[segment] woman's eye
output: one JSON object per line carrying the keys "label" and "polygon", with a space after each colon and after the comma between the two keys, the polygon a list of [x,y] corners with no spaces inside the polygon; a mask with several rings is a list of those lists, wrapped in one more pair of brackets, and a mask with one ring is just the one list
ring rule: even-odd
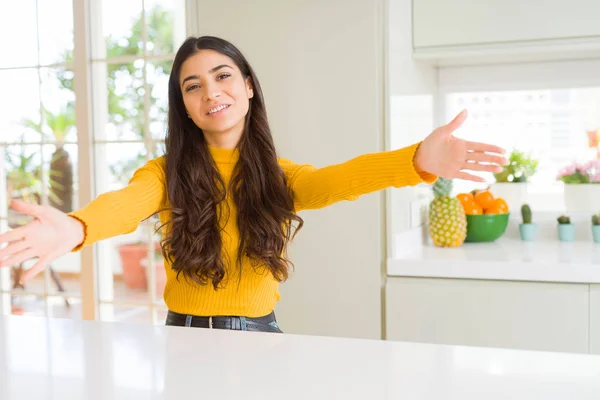
{"label": "woman's eye", "polygon": [[194,85],[191,85],[186,88],[186,92],[190,92],[189,91],[200,87],[200,86],[196,84],[192,84]]}
{"label": "woman's eye", "polygon": [[225,74],[221,74],[216,78],[219,80],[221,80],[227,78],[231,76],[230,74],[224,73]]}

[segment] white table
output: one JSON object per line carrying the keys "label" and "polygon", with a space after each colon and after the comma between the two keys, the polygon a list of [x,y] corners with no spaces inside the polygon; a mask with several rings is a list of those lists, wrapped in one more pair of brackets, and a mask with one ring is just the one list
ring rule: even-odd
{"label": "white table", "polygon": [[600,399],[600,356],[442,346],[408,343],[183,328],[127,325],[123,324],[22,317],[0,317],[0,400],[71,399],[264,399],[478,399],[527,399]]}

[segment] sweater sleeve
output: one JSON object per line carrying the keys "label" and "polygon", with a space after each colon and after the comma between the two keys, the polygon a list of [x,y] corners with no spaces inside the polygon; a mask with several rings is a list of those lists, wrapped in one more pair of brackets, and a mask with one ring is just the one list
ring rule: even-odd
{"label": "sweater sleeve", "polygon": [[166,197],[166,186],[164,168],[164,157],[150,161],[136,171],[126,187],[122,189],[105,193],[100,195],[83,208],[68,214],[84,224],[84,241],[72,251],[77,251],[86,246],[101,240],[135,231],[140,222],[156,213],[164,206]]}
{"label": "sweater sleeve", "polygon": [[418,143],[409,147],[397,150],[363,155],[343,163],[318,169],[310,165],[301,165],[295,164],[288,160],[280,160],[280,164],[284,172],[293,196],[296,211],[322,208],[343,200],[356,200],[362,195],[392,187],[413,186],[423,182],[433,183],[438,177],[425,172],[421,173],[417,172],[414,165],[414,156],[420,144]]}

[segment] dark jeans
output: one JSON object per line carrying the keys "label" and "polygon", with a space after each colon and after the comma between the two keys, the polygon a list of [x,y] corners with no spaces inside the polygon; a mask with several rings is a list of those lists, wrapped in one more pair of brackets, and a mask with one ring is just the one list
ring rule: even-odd
{"label": "dark jeans", "polygon": [[233,316],[217,316],[209,317],[180,314],[169,310],[167,315],[166,322],[166,326],[179,326],[203,328],[222,329],[279,333],[283,333],[280,329],[277,323],[274,312],[262,317],[253,318]]}

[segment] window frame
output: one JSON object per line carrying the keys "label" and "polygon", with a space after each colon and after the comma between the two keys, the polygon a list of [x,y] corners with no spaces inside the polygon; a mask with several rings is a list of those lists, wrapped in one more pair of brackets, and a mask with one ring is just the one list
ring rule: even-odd
{"label": "window frame", "polygon": [[[143,143],[146,151],[146,160],[151,159],[156,144],[165,141],[153,138],[150,132],[149,108],[150,98],[149,82],[146,73],[146,62],[173,60],[175,53],[156,55],[148,54],[145,46],[142,54],[109,59],[93,58],[93,45],[104,40],[99,13],[95,13],[94,8],[102,6],[100,2],[89,0],[73,0],[73,62],[31,66],[39,71],[43,68],[69,67],[78,78],[74,80],[75,106],[75,126],[77,130],[77,141],[64,143],[77,145],[78,162],[77,167],[78,185],[77,196],[80,207],[90,202],[98,195],[96,185],[96,164],[95,155],[98,147],[110,143]],[[140,140],[99,140],[94,138],[95,130],[104,128],[103,122],[96,117],[98,109],[106,103],[106,99],[99,98],[98,90],[94,90],[94,64],[101,60],[106,65],[113,63],[123,63],[141,59],[144,59],[144,138]],[[80,291],[81,301],[81,318],[85,320],[95,320],[100,318],[100,284],[98,244],[81,249]],[[10,279],[1,279],[10,275],[10,270],[6,269],[0,277],[0,314],[10,314],[11,307],[10,303],[12,295],[35,294],[46,301],[46,316],[49,312],[48,297],[79,297],[79,294],[50,292],[50,274],[48,269],[45,270],[45,289],[43,293],[32,293],[13,290],[10,286]],[[118,301],[101,302],[110,306],[139,307],[151,312],[153,323],[157,324],[157,315],[166,311],[165,306],[155,295],[156,274],[154,268],[149,268],[148,295],[148,302],[143,304]],[[195,35],[198,30],[198,0],[185,0],[185,36]],[[0,199],[0,231],[7,231],[6,199]],[[147,41],[147,23],[142,23],[142,41]],[[27,142],[27,145],[35,145],[54,144],[41,138],[39,142]],[[1,170],[0,184],[6,185],[3,164]],[[148,243],[152,243],[152,232],[148,230]],[[43,194],[43,203],[47,204],[47,193]],[[0,162],[5,161],[2,153]],[[21,143],[7,143],[2,146]],[[42,166],[45,161],[42,154]],[[144,6],[144,0],[139,2]]]}

